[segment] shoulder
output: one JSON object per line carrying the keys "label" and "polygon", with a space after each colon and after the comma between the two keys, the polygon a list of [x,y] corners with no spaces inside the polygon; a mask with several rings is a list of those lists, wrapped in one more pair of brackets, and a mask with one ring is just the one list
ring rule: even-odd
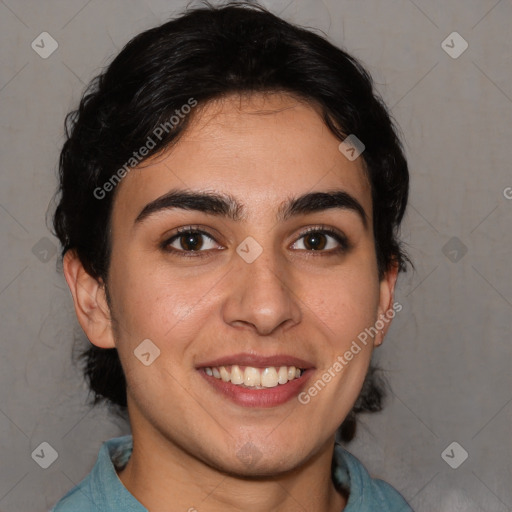
{"label": "shoulder", "polygon": [[94,496],[92,495],[90,482],[91,478],[91,473],[89,473],[80,483],[67,492],[49,512],[95,512],[101,510],[94,500]]}
{"label": "shoulder", "polygon": [[125,488],[117,476],[115,467],[124,465],[130,456],[132,448],[132,436],[124,436],[111,439],[103,443],[99,451],[97,460],[91,472],[79,483],[60,499],[56,505],[48,512],[100,512],[114,510],[118,510],[118,505],[125,511],[132,511],[137,512],[145,510]]}
{"label": "shoulder", "polygon": [[333,471],[333,478],[336,484],[348,491],[349,495],[348,503],[344,512],[368,512],[376,510],[380,512],[412,512],[411,508],[400,493],[390,485],[382,480],[371,477],[365,467],[358,459],[343,448],[340,444],[336,443],[335,447]]}

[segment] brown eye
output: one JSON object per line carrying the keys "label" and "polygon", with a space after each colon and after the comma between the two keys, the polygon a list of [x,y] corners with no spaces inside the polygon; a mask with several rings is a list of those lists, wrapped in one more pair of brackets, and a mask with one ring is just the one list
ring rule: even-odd
{"label": "brown eye", "polygon": [[307,250],[320,250],[324,249],[327,243],[325,234],[318,232],[314,232],[304,236],[304,244]]}
{"label": "brown eye", "polygon": [[180,236],[179,241],[181,246],[184,250],[195,251],[200,249],[203,245],[203,235],[199,233],[189,233]]}
{"label": "brown eye", "polygon": [[[311,252],[316,251],[331,253],[348,250],[350,246],[346,237],[340,233],[327,229],[311,229],[302,234],[298,240],[291,246],[295,249],[299,249]],[[296,244],[301,244],[302,246]]]}
{"label": "brown eye", "polygon": [[162,245],[163,249],[169,252],[180,253],[184,254],[197,252],[199,256],[211,249],[219,248],[212,236],[205,232],[195,229],[184,229],[165,241]]}

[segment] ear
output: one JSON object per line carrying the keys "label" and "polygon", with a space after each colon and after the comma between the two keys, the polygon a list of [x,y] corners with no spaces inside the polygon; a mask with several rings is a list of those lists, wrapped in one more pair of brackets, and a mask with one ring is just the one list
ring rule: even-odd
{"label": "ear", "polygon": [[101,348],[114,348],[115,345],[111,322],[110,310],[107,303],[104,284],[86,272],[82,264],[75,251],[70,250],[65,253],[63,260],[63,269],[66,280],[71,292],[78,321],[90,342],[95,345]]}
{"label": "ear", "polygon": [[392,264],[383,277],[380,282],[380,294],[378,310],[378,315],[376,323],[377,328],[379,328],[379,332],[374,339],[374,346],[376,347],[381,345],[388,330],[391,324],[391,320],[395,315],[395,310],[393,307],[395,286],[398,274],[398,264]]}

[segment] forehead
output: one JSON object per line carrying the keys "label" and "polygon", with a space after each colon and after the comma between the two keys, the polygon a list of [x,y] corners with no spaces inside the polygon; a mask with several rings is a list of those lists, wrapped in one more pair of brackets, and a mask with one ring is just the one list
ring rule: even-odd
{"label": "forehead", "polygon": [[144,205],[172,189],[207,190],[228,193],[248,205],[248,214],[252,207],[264,207],[269,212],[276,209],[283,199],[318,190],[343,189],[361,202],[367,214],[371,216],[371,195],[362,157],[350,162],[339,150],[339,141],[326,126],[317,108],[285,94],[256,94],[241,96],[237,94],[197,107],[190,124],[177,143],[162,154],[142,164],[127,174],[118,187],[114,209],[114,222],[117,212],[121,218],[134,218]]}

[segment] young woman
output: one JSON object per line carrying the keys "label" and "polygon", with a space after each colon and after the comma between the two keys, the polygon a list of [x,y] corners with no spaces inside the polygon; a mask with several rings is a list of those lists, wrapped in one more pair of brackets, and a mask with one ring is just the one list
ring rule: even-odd
{"label": "young woman", "polygon": [[71,290],[78,319],[90,342],[85,371],[95,398],[127,408],[132,434],[105,442],[90,474],[55,505],[54,512],[117,511],[226,511],[406,512],[411,510],[399,493],[383,481],[371,478],[361,463],[336,441],[337,430],[351,419],[363,386],[380,399],[368,376],[372,351],[382,342],[397,307],[393,297],[395,281],[406,260],[397,238],[408,195],[408,169],[394,127],[365,70],[355,59],[317,35],[284,22],[260,7],[233,4],[196,9],[134,38],[88,89],[77,111],[68,117],[68,135],[60,158],[60,197],[53,224],[62,245],[64,275]]}

